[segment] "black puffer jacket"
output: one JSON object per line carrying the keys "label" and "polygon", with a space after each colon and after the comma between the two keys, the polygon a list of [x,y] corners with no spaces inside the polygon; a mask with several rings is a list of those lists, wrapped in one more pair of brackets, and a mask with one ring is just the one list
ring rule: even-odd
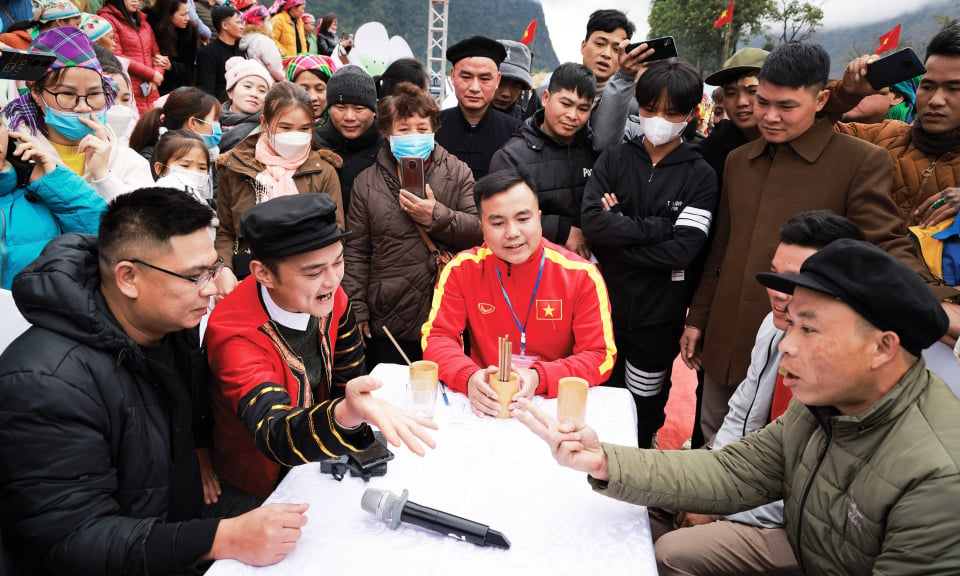
{"label": "black puffer jacket", "polygon": [[353,183],[358,174],[376,162],[378,152],[384,140],[375,123],[365,133],[354,139],[347,139],[336,129],[332,121],[328,119],[324,124],[315,130],[315,142],[319,148],[332,150],[342,158],[343,164],[337,170],[340,180],[343,209],[343,215],[348,214]]}
{"label": "black puffer jacket", "polygon": [[544,110],[542,109],[525,121],[518,130],[491,159],[490,172],[511,168],[521,168],[532,180],[537,194],[542,215],[543,236],[561,246],[567,241],[571,225],[580,228],[580,214],[584,188],[591,174],[597,155],[592,146],[589,128],[585,128],[576,134],[572,143],[568,145],[560,144],[542,132],[540,128],[544,121]]}
{"label": "black puffer jacket", "polygon": [[206,367],[195,330],[169,335],[176,374],[165,365],[146,358],[138,345],[120,328],[100,291],[96,237],[69,233],[51,241],[38,258],[15,278],[12,290],[19,309],[33,326],[0,355],[0,510],[5,545],[25,573],[56,574],[165,574],[189,571],[185,556],[195,562],[210,549],[217,521],[179,521],[198,517],[203,503],[193,430],[194,398],[204,398]]}

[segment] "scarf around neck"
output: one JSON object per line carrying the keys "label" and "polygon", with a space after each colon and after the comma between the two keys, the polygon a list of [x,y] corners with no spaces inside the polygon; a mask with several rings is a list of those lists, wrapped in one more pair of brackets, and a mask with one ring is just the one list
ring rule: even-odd
{"label": "scarf around neck", "polygon": [[937,158],[949,152],[960,150],[960,127],[955,128],[947,132],[940,134],[931,134],[923,130],[919,117],[915,119],[911,132],[912,139],[917,148],[925,154],[933,156]]}
{"label": "scarf around neck", "polygon": [[258,192],[258,203],[281,196],[298,194],[299,192],[292,177],[296,171],[305,161],[311,151],[309,146],[300,157],[292,159],[285,158],[276,153],[269,144],[267,134],[262,132],[257,141],[255,149],[255,159],[264,165],[265,169],[256,175],[256,181],[260,186],[264,194],[262,198]]}

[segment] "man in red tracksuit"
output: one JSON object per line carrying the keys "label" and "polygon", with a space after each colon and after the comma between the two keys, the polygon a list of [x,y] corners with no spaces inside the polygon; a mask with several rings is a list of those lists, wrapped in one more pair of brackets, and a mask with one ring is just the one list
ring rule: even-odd
{"label": "man in red tracksuit", "polygon": [[[477,182],[474,189],[475,202],[480,212],[484,245],[461,253],[445,267],[437,283],[431,311],[422,331],[424,358],[438,363],[440,377],[454,390],[468,394],[474,413],[496,415],[500,409],[495,393],[487,383],[488,374],[497,370],[499,337],[506,335],[513,344],[514,368],[520,379],[520,391],[513,399],[541,394],[554,398],[560,377],[575,376],[586,379],[591,386],[607,381],[616,357],[607,288],[596,266],[543,238],[536,194],[525,177],[512,169],[491,174]],[[468,329],[471,348],[470,357],[463,353],[462,332]]]}

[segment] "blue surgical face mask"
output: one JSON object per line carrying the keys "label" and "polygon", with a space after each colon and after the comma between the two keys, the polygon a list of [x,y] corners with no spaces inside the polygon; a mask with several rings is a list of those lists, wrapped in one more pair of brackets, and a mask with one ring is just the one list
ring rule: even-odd
{"label": "blue surgical face mask", "polygon": [[213,131],[210,135],[202,134],[200,135],[209,150],[218,146],[222,137],[222,129],[219,121],[213,122],[207,122],[198,118],[201,123],[210,125]]}
{"label": "blue surgical face mask", "polygon": [[102,124],[106,124],[107,109],[99,111],[79,113],[56,110],[47,105],[45,107],[45,122],[47,126],[52,128],[69,140],[75,141],[79,141],[86,135],[95,133],[93,129],[80,122],[79,118],[83,116],[88,118],[92,115],[94,119]]}
{"label": "blue surgical face mask", "polygon": [[391,151],[396,159],[413,157],[420,158],[426,161],[434,149],[434,133],[422,134],[398,135],[390,136],[390,143]]}

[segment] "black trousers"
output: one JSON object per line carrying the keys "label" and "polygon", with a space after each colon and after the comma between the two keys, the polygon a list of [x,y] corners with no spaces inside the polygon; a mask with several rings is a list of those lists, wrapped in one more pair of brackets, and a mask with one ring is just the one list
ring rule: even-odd
{"label": "black trousers", "polygon": [[679,343],[684,327],[684,320],[639,328],[627,329],[614,325],[614,334],[617,347],[617,360],[607,385],[625,388],[631,391],[637,410],[638,447],[650,448],[653,437],[666,421],[664,409],[669,396],[673,363],[680,351]]}

